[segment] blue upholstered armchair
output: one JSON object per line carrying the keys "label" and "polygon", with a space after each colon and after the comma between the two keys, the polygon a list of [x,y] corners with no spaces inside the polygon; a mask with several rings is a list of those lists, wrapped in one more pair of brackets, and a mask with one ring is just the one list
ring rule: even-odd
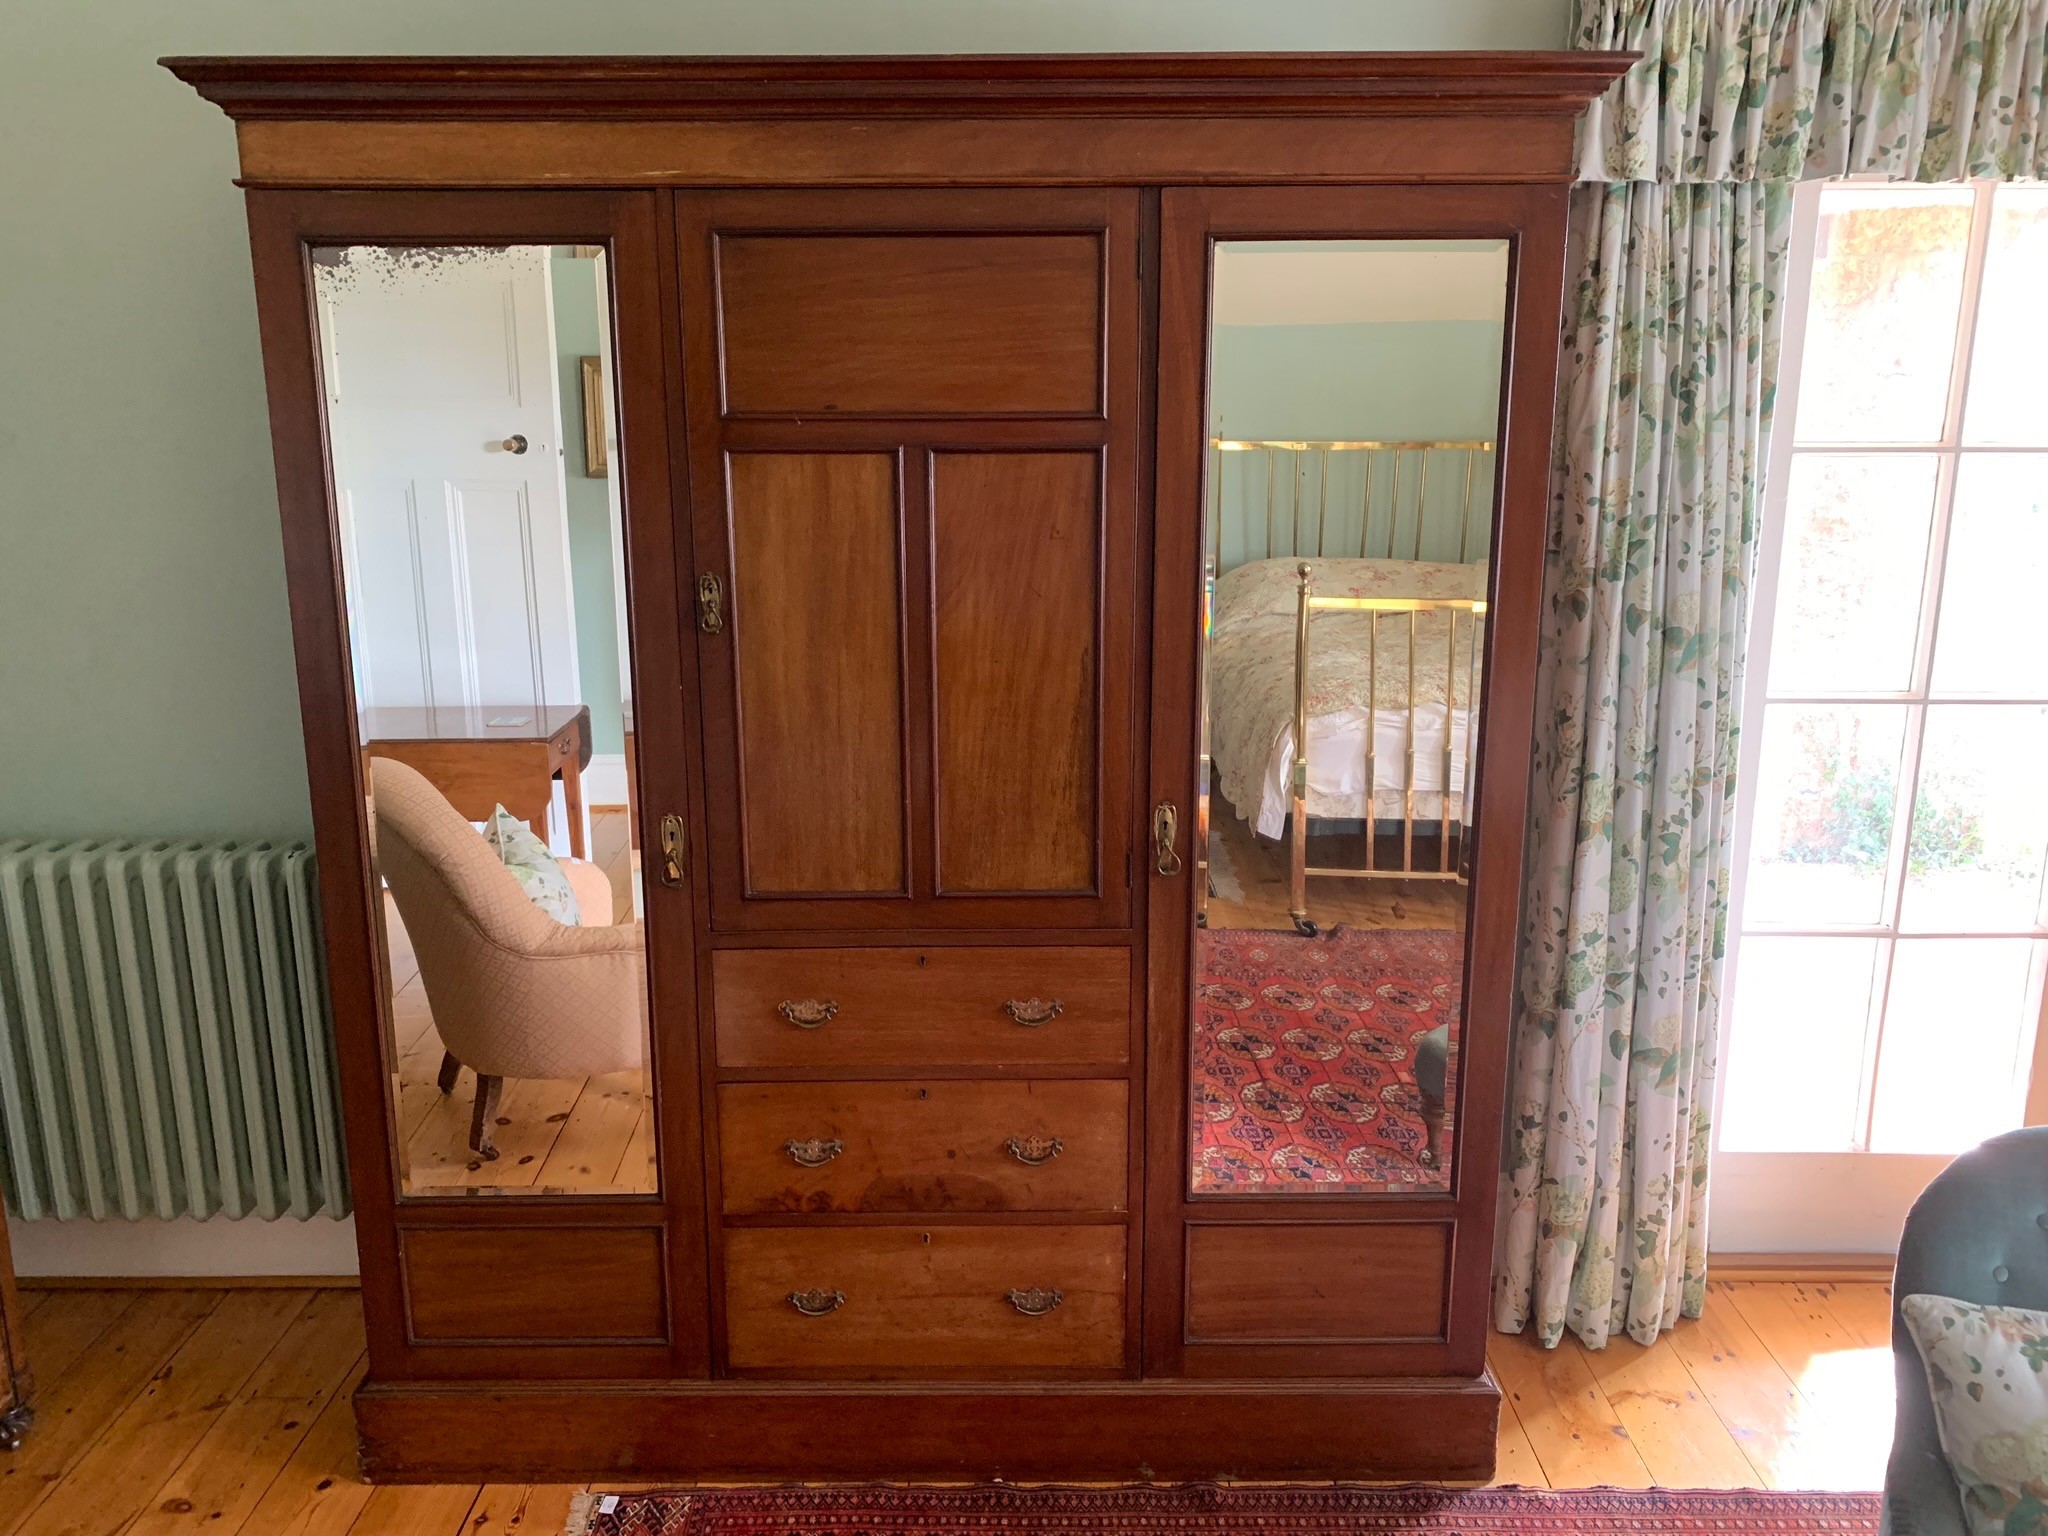
{"label": "blue upholstered armchair", "polygon": [[1911,1294],[1938,1294],[1976,1303],[2039,1310],[2048,1309],[2048,1127],[2035,1127],[1997,1137],[1961,1157],[1931,1183],[1910,1211],[1903,1230],[1895,1275],[1892,1338],[1897,1384],[1897,1416],[1893,1449],[1887,1470],[1881,1536],[1964,1536],[1966,1529],[1959,1491],[1942,1454],[1931,1396],[1919,1351],[1898,1310],[1900,1300]]}

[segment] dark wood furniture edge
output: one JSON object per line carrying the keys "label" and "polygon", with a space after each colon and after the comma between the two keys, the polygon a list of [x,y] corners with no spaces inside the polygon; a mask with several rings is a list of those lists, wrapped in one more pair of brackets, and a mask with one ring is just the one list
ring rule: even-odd
{"label": "dark wood furniture edge", "polygon": [[715,1384],[363,1386],[354,1397],[365,1477],[374,1482],[472,1480],[515,1465],[528,1478],[630,1478],[658,1477],[739,1482],[873,1478],[875,1445],[887,1444],[890,1477],[908,1481],[1059,1480],[1141,1481],[1225,1477],[1271,1480],[1416,1479],[1477,1482],[1492,1475],[1501,1394],[1490,1376],[1461,1379],[1398,1378],[1354,1381],[828,1384],[726,1380]]}
{"label": "dark wood furniture edge", "polygon": [[816,116],[1191,116],[1217,112],[1289,114],[1576,112],[1600,94],[1637,55],[1588,51],[1458,52],[852,56],[838,58],[642,56],[530,57],[165,57],[158,62],[234,118],[531,118],[556,110],[577,115],[675,119]]}

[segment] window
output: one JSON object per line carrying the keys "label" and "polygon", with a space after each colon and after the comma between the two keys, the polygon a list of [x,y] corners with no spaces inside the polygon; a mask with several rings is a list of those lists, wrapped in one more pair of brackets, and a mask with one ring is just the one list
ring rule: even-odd
{"label": "window", "polygon": [[2048,1077],[2035,1069],[2048,938],[2043,888],[2048,838],[2048,187],[1985,183],[1920,186],[1848,182],[1801,187],[1791,268],[1806,284],[1791,296],[1748,663],[1730,1014],[1717,1144],[1724,1153],[1951,1154],[2030,1118],[2029,1085]]}

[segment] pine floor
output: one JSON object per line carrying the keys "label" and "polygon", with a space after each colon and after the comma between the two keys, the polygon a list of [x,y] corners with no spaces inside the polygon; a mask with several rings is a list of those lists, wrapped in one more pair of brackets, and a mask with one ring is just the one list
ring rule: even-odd
{"label": "pine floor", "polygon": [[[63,1289],[23,1291],[38,1418],[20,1451],[0,1455],[0,1536],[473,1536],[557,1536],[576,1486],[449,1485],[371,1488],[357,1481],[349,1394],[363,1372],[363,1330],[356,1293],[340,1289]],[[1714,1283],[1705,1319],[1682,1325],[1648,1350],[1623,1340],[1596,1354],[1569,1341],[1550,1353],[1517,1339],[1495,1337],[1492,1362],[1507,1398],[1500,1437],[1500,1481],[1545,1486],[1756,1486],[1877,1489],[1891,1434],[1887,1288],[1874,1284]]]}

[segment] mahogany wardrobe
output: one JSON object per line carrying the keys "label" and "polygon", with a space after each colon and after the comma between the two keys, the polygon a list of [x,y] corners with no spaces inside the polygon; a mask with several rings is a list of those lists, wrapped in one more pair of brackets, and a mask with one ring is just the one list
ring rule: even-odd
{"label": "mahogany wardrobe", "polygon": [[174,59],[166,66],[234,118],[253,251],[370,1347],[356,1413],[372,1478],[1069,1479],[1487,1477],[1500,1404],[1485,1352],[1574,120],[1629,60],[1592,52],[1467,54],[771,59]]}

